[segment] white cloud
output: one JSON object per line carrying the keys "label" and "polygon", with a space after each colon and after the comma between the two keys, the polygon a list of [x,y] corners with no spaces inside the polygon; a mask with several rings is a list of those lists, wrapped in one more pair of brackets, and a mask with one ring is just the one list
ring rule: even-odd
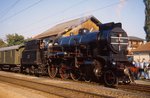
{"label": "white cloud", "polygon": [[120,2],[117,7],[116,9],[116,13],[117,17],[120,17],[121,13],[122,10],[125,5],[126,0],[119,0]]}

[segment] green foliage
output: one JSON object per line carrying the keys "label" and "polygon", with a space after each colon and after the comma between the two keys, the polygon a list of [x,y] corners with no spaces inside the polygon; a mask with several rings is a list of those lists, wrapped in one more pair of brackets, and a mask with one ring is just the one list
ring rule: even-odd
{"label": "green foliage", "polygon": [[4,47],[8,45],[1,39],[0,40],[0,47]]}
{"label": "green foliage", "polygon": [[32,40],[32,38],[28,38],[24,40],[26,41],[25,42]]}
{"label": "green foliage", "polygon": [[22,44],[25,42],[24,37],[25,36],[19,35],[15,33],[16,34],[10,34],[6,35],[7,39],[8,46],[10,46]]}
{"label": "green foliage", "polygon": [[8,42],[5,43],[1,38],[0,41],[0,47],[3,47],[16,45],[25,44],[23,43],[31,40],[33,39],[31,38],[29,38],[25,39],[24,36],[20,35],[19,35],[15,33],[16,34],[10,34],[6,35],[7,40],[6,41]]}

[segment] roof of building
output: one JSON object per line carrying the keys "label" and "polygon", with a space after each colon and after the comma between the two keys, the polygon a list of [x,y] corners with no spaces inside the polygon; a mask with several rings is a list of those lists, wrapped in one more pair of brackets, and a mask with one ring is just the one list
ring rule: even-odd
{"label": "roof of building", "polygon": [[150,50],[150,42],[147,42],[147,43],[140,45],[137,49],[133,49],[132,52],[149,52]]}
{"label": "roof of building", "polygon": [[127,37],[130,39],[128,40],[140,41],[144,41],[144,39],[138,37],[132,36]]}
{"label": "roof of building", "polygon": [[55,26],[40,34],[34,37],[34,39],[38,39],[43,38],[50,36],[58,35],[59,34],[63,34],[66,30],[70,30],[74,28],[87,21],[90,19],[95,23],[97,24],[101,22],[96,18],[93,16],[86,16],[88,17],[83,17],[66,22],[62,23],[61,23]]}
{"label": "roof of building", "polygon": [[0,48],[0,51],[3,51],[14,50],[18,49],[24,45],[14,45],[16,46],[12,46]]}

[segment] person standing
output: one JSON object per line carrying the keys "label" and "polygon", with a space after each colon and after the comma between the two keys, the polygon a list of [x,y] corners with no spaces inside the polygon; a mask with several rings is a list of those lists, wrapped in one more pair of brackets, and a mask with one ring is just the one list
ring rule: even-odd
{"label": "person standing", "polygon": [[135,66],[137,70],[137,74],[136,79],[140,79],[139,74],[140,76],[140,70],[139,72],[140,66],[140,60],[138,58],[136,62],[135,61]]}
{"label": "person standing", "polygon": [[134,77],[136,80],[139,79],[138,76],[139,71],[138,73],[139,67],[139,62],[133,61],[132,63],[134,67],[133,66],[134,70]]}
{"label": "person standing", "polygon": [[145,64],[145,59],[143,58],[141,63],[140,61],[139,70],[139,78],[141,78],[143,76],[144,72],[144,66],[146,63]]}
{"label": "person standing", "polygon": [[144,64],[144,78],[147,79],[148,79],[148,64],[146,64],[148,63]]}
{"label": "person standing", "polygon": [[148,78],[150,81],[150,62],[149,65],[147,67]]}

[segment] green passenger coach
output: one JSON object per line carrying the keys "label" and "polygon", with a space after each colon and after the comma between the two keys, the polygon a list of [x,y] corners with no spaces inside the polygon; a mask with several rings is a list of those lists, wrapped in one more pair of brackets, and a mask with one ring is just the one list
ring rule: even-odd
{"label": "green passenger coach", "polygon": [[8,69],[13,68],[19,66],[21,66],[21,62],[22,52],[24,50],[24,46],[22,45],[16,45],[14,46],[7,47],[1,48],[0,49],[0,68],[5,69],[6,68],[10,68]]}

